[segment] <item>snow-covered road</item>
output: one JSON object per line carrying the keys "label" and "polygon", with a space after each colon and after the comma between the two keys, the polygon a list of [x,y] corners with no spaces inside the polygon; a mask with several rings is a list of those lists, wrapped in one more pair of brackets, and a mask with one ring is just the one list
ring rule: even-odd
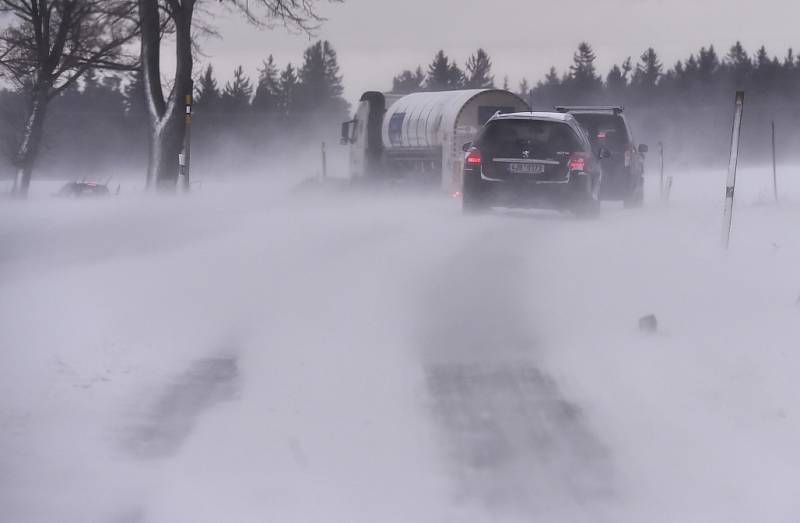
{"label": "snow-covered road", "polygon": [[[487,216],[461,217],[457,202],[432,195],[353,194],[298,196],[272,185],[208,186],[190,199],[146,199],[132,195],[100,202],[63,202],[44,197],[0,206],[0,520],[17,522],[510,521],[794,521],[800,505],[800,410],[797,405],[800,274],[800,183],[785,182],[785,200],[779,208],[767,202],[763,171],[742,171],[730,253],[719,250],[723,172],[677,176],[671,205],[630,212],[609,205],[598,221],[579,220],[555,214],[498,212]],[[661,332],[645,337],[635,328],[638,317],[656,313]]]}

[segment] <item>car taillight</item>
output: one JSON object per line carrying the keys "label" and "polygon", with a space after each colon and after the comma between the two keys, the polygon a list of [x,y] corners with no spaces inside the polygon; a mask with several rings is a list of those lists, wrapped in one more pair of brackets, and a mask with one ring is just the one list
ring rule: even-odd
{"label": "car taillight", "polygon": [[478,149],[473,147],[468,150],[466,155],[465,162],[467,165],[476,166],[481,164],[481,155]]}
{"label": "car taillight", "polygon": [[630,166],[633,153],[633,147],[627,147],[624,153],[624,165],[626,168]]}
{"label": "car taillight", "polygon": [[569,160],[568,165],[570,171],[585,171],[587,163],[587,154],[585,153],[577,152],[572,154]]}

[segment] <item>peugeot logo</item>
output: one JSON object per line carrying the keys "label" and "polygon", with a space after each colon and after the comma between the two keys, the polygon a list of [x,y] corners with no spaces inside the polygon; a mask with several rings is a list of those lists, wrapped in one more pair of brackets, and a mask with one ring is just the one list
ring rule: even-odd
{"label": "peugeot logo", "polygon": [[526,150],[525,150],[522,152],[523,158],[528,159],[530,155],[530,151]]}

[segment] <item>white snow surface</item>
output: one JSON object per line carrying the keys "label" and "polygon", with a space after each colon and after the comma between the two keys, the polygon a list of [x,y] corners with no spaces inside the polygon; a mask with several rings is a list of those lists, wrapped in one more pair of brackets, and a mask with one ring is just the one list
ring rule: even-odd
{"label": "white snow surface", "polygon": [[[26,202],[0,201],[0,520],[12,522],[453,522],[457,521],[670,522],[791,522],[800,511],[800,353],[800,168],[781,165],[781,204],[772,203],[769,170],[740,169],[730,251],[720,249],[725,172],[677,173],[669,206],[658,203],[655,177],[648,177],[648,203],[643,210],[627,211],[609,203],[596,221],[545,212],[496,212],[488,216],[462,217],[458,201],[439,196],[369,192],[303,196],[291,193],[284,183],[208,184],[190,197],[153,198],[129,193],[102,201],[64,201],[49,197],[53,187],[34,183],[34,197]],[[658,317],[659,333],[647,336],[637,330],[638,317],[653,313]]]}

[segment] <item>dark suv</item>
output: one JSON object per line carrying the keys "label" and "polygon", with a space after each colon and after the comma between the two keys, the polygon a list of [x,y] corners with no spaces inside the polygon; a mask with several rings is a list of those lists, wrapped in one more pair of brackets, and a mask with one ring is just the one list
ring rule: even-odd
{"label": "dark suv", "polygon": [[493,206],[512,207],[535,207],[565,209],[581,214],[595,214],[599,209],[598,193],[602,176],[599,158],[607,156],[608,151],[601,147],[595,153],[588,138],[576,119],[568,114],[544,112],[527,112],[495,115],[480,129],[474,141],[464,145],[465,155],[463,174],[462,205],[466,213],[482,210]]}
{"label": "dark suv", "polygon": [[607,107],[593,106],[560,106],[555,109],[562,113],[572,114],[585,130],[595,151],[604,148],[610,152],[610,156],[602,160],[604,178],[600,188],[600,200],[622,200],[626,207],[638,207],[643,203],[644,185],[644,155],[649,149],[644,143],[636,146],[630,127],[623,113],[623,108],[618,106]]}

